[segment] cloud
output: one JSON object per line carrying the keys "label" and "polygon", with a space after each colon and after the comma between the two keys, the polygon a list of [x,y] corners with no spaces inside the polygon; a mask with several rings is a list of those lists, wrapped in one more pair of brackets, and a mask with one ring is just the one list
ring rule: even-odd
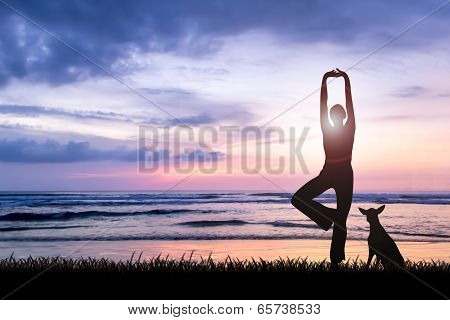
{"label": "cloud", "polygon": [[170,163],[170,161],[197,162],[214,162],[224,159],[224,154],[220,152],[210,151],[206,151],[199,149],[191,151],[184,151],[183,153],[171,155],[170,151],[166,150],[142,150],[138,154],[138,150],[122,147],[104,150],[100,149],[92,148],[88,142],[78,142],[70,141],[66,144],[62,144],[54,140],[47,140],[43,142],[39,142],[30,139],[22,138],[23,139],[9,140],[4,139],[0,140],[0,162],[19,163],[68,163],[88,161],[118,161],[133,162],[137,161],[139,156],[144,160],[150,162],[161,162]]}
{"label": "cloud", "polygon": [[160,95],[167,94],[181,96],[188,96],[193,95],[195,94],[191,91],[175,88],[141,88],[140,91],[141,92],[145,94],[154,95]]}
{"label": "cloud", "polygon": [[[155,118],[144,114],[142,115],[124,114],[112,112],[71,110],[44,106],[16,105],[12,104],[0,104],[0,115],[12,115],[20,117],[38,117],[42,116],[55,117],[62,117],[77,120],[120,121],[130,123],[137,125],[176,126],[181,124],[195,127],[203,125],[212,125],[224,120],[230,120],[236,122],[244,122],[253,120],[254,115],[248,111],[242,110],[241,106],[236,104],[232,105],[205,100],[198,97],[191,91],[188,97],[183,98],[183,104],[181,109],[194,110],[200,110],[196,115],[181,115],[174,118]],[[179,92],[184,92],[183,90],[169,89],[153,89],[156,95],[165,95],[167,94],[179,104]],[[214,115],[204,110],[215,110]],[[177,96],[172,96],[175,91]]]}
{"label": "cloud", "polygon": [[187,125],[195,126],[215,123],[217,120],[215,118],[208,114],[202,114],[200,115],[188,117],[182,117],[184,118],[178,120],[174,119],[169,119],[168,121],[168,125],[172,126],[181,124],[179,120],[181,120],[183,124],[184,123],[189,124]]}
{"label": "cloud", "polygon": [[74,118],[84,120],[114,120],[131,121],[126,115],[112,112],[92,111],[81,111],[77,110],[73,111],[67,111],[62,109],[49,107],[37,106],[18,105],[0,104],[0,114],[4,114],[21,116],[30,117],[36,117],[44,115],[49,116],[58,116]]}
{"label": "cloud", "polygon": [[42,143],[23,138],[25,139],[9,140],[4,139],[0,141],[0,162],[6,162],[29,163],[65,163],[85,161],[102,161],[106,160],[129,161],[136,161],[137,157],[137,151],[124,148],[120,148],[108,150],[93,149],[88,142],[78,142],[70,141],[66,144],[61,144],[53,140],[48,140]]}
{"label": "cloud", "polygon": [[401,98],[407,98],[420,96],[430,91],[426,88],[421,86],[409,86],[400,89],[390,95]]}
{"label": "cloud", "polygon": [[213,151],[207,152],[203,150],[199,149],[196,149],[192,151],[185,151],[184,153],[173,156],[175,161],[190,162],[194,162],[198,163],[201,162],[216,162],[224,159],[225,158],[225,154],[221,152]]}
{"label": "cloud", "polygon": [[139,125],[176,126],[174,125],[186,124],[192,126],[215,123],[217,119],[207,114],[202,114],[191,116],[165,119],[151,118],[139,116],[129,116],[122,114],[112,112],[92,111],[80,111],[76,110],[72,111],[68,111],[57,108],[38,106],[10,105],[0,105],[0,114],[13,115],[24,117],[37,117],[41,116],[60,117],[70,118],[78,120],[122,121],[132,123]]}
{"label": "cloud", "polygon": [[441,93],[437,95],[439,96],[437,97],[441,97],[446,98],[450,97],[450,93]]}
{"label": "cloud", "polygon": [[[19,11],[56,35],[101,65],[116,72],[129,69],[119,67],[127,64],[126,60],[139,53],[160,52],[196,57],[213,54],[221,48],[225,39],[251,31],[258,31],[272,35],[278,41],[289,43],[303,43],[326,42],[348,46],[356,43],[379,42],[394,36],[396,32],[434,9],[437,4],[432,1],[363,2],[349,0],[344,3],[333,1],[308,1],[286,0],[281,6],[277,0],[256,1],[250,0],[232,1],[202,1],[198,0],[150,1],[144,0],[112,2],[105,0],[92,1],[88,0],[68,1],[49,0],[45,1],[16,0],[10,3]],[[68,83],[99,75],[106,76],[103,71],[16,14],[5,6],[0,7],[0,30],[2,37],[0,44],[0,84],[6,84],[12,77],[54,84]],[[408,45],[414,45],[415,41],[429,41],[447,36],[446,32],[430,32],[428,28],[423,31],[408,35]],[[427,26],[445,22],[449,14],[447,9],[427,20]]]}

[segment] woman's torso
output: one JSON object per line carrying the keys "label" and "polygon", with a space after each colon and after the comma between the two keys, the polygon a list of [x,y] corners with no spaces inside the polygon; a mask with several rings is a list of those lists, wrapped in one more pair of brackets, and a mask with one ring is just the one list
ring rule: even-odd
{"label": "woman's torso", "polygon": [[332,127],[328,130],[323,132],[323,144],[325,152],[326,158],[326,163],[340,163],[351,162],[353,145],[354,141],[354,130],[349,126],[343,126],[342,128],[336,129]]}

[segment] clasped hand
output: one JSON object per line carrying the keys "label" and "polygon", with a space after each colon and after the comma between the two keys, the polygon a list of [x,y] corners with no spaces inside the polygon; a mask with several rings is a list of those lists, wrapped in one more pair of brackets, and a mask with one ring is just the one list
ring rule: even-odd
{"label": "clasped hand", "polygon": [[333,70],[325,73],[324,77],[326,78],[335,77],[335,78],[340,77],[344,77],[344,78],[348,76],[345,72],[337,68]]}

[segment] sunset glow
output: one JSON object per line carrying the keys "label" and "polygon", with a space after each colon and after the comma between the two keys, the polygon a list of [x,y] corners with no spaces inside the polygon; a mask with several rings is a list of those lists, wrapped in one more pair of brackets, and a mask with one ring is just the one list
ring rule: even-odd
{"label": "sunset glow", "polygon": [[[9,55],[24,66],[22,71],[14,69],[13,62],[1,66],[4,72],[0,74],[0,141],[2,190],[165,190],[189,175],[172,172],[140,173],[133,155],[137,147],[139,125],[174,126],[179,119],[197,131],[204,126],[262,127],[266,124],[284,130],[310,128],[301,152],[310,174],[305,174],[300,168],[275,175],[259,171],[290,192],[319,172],[324,160],[319,118],[319,88],[323,72],[336,67],[347,69],[351,78],[357,123],[353,159],[356,191],[444,191],[450,189],[449,115],[450,91],[447,78],[450,71],[448,24],[450,11],[444,8],[381,49],[377,47],[396,36],[436,6],[437,0],[425,3],[363,4],[351,5],[352,16],[332,5],[299,5],[294,14],[280,13],[265,25],[258,23],[266,14],[244,9],[232,29],[222,28],[217,9],[211,4],[186,8],[181,25],[170,23],[180,12],[168,17],[163,4],[158,4],[149,14],[159,16],[157,26],[144,35],[134,35],[116,22],[103,27],[112,35],[107,45],[102,40],[105,35],[95,24],[84,24],[82,5],[58,9],[63,13],[70,10],[77,19],[64,21],[45,14],[47,8],[34,9],[24,3],[16,4],[20,10],[113,74],[115,79],[44,32],[5,8],[1,8],[2,19],[9,25],[11,38],[1,50],[15,50],[21,54]],[[224,155],[214,173],[194,173],[176,189],[278,189],[259,175],[242,172],[239,164],[243,156],[249,161],[256,155],[250,153],[244,156],[239,148],[231,155],[227,154],[227,146],[222,137],[211,149]],[[329,105],[344,103],[343,80],[339,79],[329,85]],[[275,143],[262,161],[273,162],[281,156],[290,157],[288,145]],[[91,3],[90,9],[116,21],[117,10],[104,10],[101,4]],[[125,6],[119,10],[140,19],[142,9]],[[193,25],[201,12],[208,12],[211,20]],[[225,171],[227,156],[235,159],[232,172]],[[260,16],[249,23],[248,15]],[[134,89],[124,86],[119,79]]]}

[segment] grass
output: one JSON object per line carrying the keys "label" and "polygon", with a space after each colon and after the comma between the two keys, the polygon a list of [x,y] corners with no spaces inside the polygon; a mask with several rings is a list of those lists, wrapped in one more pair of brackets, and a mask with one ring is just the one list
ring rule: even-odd
{"label": "grass", "polygon": [[330,299],[400,299],[445,298],[449,296],[450,264],[443,261],[406,261],[406,270],[391,272],[384,272],[382,267],[373,265],[368,268],[365,262],[358,260],[350,260],[337,266],[332,265],[326,261],[315,261],[299,258],[294,259],[280,258],[270,261],[259,259],[242,260],[229,258],[223,261],[215,261],[211,257],[194,260],[191,255],[180,259],[159,256],[152,259],[141,260],[141,256],[132,256],[129,260],[115,261],[107,259],[83,258],[74,259],[58,257],[16,258],[12,256],[8,258],[0,260],[0,294],[8,298],[99,299],[115,298],[124,299],[220,298],[285,299]]}

